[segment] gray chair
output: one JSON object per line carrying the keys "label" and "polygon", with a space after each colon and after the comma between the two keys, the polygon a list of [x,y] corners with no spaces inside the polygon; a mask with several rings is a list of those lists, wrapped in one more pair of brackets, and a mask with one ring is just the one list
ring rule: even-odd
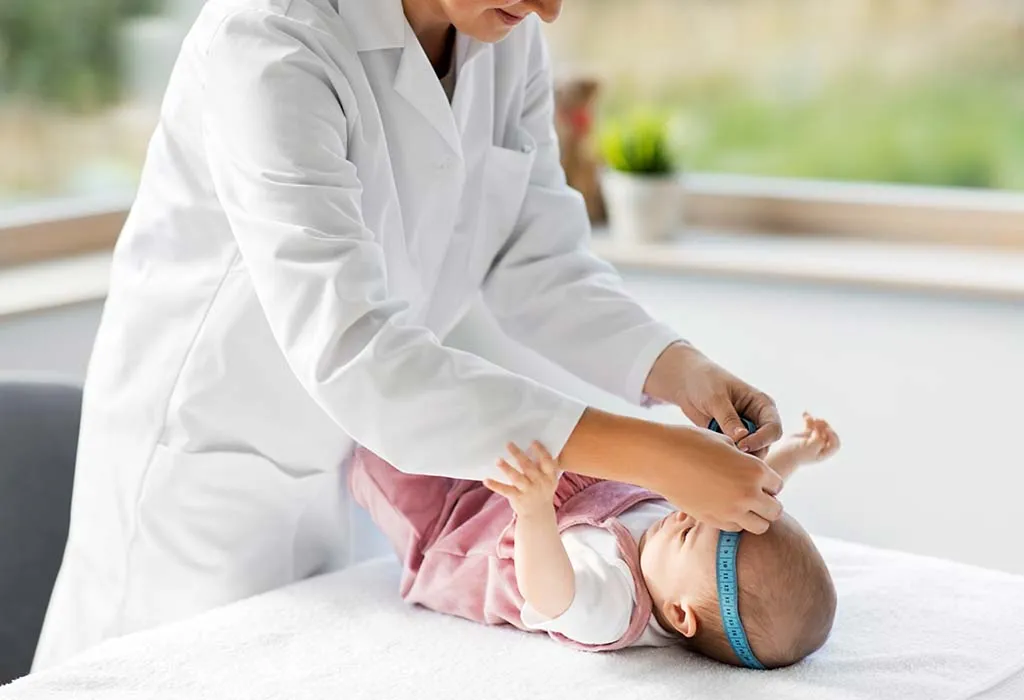
{"label": "gray chair", "polygon": [[42,623],[66,544],[81,405],[81,389],[76,386],[47,382],[0,380],[0,685],[29,673]]}

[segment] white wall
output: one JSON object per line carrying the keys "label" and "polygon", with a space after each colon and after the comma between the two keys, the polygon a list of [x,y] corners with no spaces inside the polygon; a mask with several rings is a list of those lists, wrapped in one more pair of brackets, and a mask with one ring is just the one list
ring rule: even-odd
{"label": "white wall", "polygon": [[[1024,549],[1016,539],[1024,497],[1024,371],[1024,306],[866,292],[816,286],[753,285],[732,281],[629,275],[629,287],[649,308],[726,367],[775,396],[788,427],[795,429],[804,408],[828,418],[841,434],[845,447],[832,461],[808,468],[787,486],[783,500],[788,510],[812,532],[1024,573]],[[548,365],[541,374],[599,405],[645,414],[573,382],[566,382]],[[485,343],[486,353],[521,371],[528,366],[520,353],[509,354],[506,344],[492,341]],[[489,327],[490,320],[476,313],[452,342],[474,347],[472,329]],[[661,419],[680,420],[678,412],[657,409]]]}
{"label": "white wall", "polygon": [[[1024,305],[961,301],[947,298],[885,294],[818,286],[753,285],[735,281],[629,275],[627,283],[641,301],[727,367],[775,395],[789,425],[795,427],[804,407],[830,419],[842,434],[845,449],[831,462],[809,468],[786,488],[784,503],[813,532],[1024,573],[1024,548],[1015,541],[1024,488],[1024,448],[1018,436],[1024,433],[1024,370]],[[82,376],[99,313],[97,305],[84,305],[37,315],[0,320],[0,373],[17,368]],[[514,369],[534,374],[601,406],[645,414],[585,386],[496,335],[491,319],[476,310],[452,336],[451,343],[477,350]],[[670,409],[659,409],[654,415],[667,420],[679,420]]]}

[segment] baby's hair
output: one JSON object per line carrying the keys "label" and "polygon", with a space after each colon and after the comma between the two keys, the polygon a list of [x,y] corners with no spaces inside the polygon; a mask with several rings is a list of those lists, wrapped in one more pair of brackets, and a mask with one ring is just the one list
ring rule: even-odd
{"label": "baby's hair", "polygon": [[[740,615],[754,654],[766,668],[778,668],[794,664],[819,649],[829,637],[836,610],[836,592],[827,566],[810,537],[793,518],[785,515],[763,535],[744,534],[741,538],[737,559]],[[695,611],[698,621],[697,635],[685,642],[687,648],[722,662],[738,666],[742,664],[731,648],[725,635],[716,591],[711,591],[706,600],[700,602]]]}

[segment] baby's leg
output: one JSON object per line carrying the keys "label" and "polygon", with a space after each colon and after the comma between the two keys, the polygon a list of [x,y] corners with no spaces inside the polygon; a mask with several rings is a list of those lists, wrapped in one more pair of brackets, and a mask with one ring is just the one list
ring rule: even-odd
{"label": "baby's leg", "polygon": [[798,468],[806,464],[823,461],[837,452],[840,446],[840,441],[836,432],[828,422],[805,413],[805,430],[799,433],[786,435],[773,446],[765,459],[766,463],[786,481]]}
{"label": "baby's leg", "polygon": [[448,478],[403,473],[367,449],[358,448],[353,457],[349,472],[349,483],[353,497],[358,504],[367,510],[376,524],[388,538],[403,564],[417,556],[422,539],[436,524],[450,490],[460,481]]}

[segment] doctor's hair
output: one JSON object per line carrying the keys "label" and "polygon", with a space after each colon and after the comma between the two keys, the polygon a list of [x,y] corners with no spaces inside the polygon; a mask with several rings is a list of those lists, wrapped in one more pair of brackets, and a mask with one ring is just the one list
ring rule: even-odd
{"label": "doctor's hair", "polygon": [[[785,515],[762,535],[745,534],[741,537],[737,558],[740,616],[754,655],[768,669],[784,667],[799,662],[822,647],[830,635],[837,606],[837,596],[829,570],[809,535],[791,516]],[[694,637],[683,642],[686,648],[718,661],[735,666],[743,665],[729,644],[721,618],[717,589],[697,606],[698,630]]]}

